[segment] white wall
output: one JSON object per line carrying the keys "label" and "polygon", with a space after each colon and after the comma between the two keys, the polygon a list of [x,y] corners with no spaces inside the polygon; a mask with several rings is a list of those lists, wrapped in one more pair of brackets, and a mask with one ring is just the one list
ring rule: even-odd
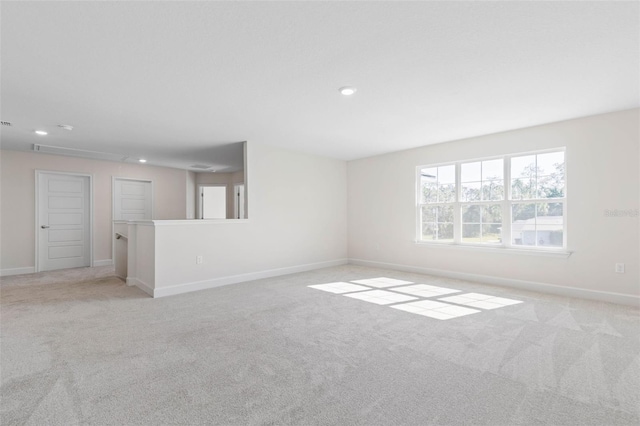
{"label": "white wall", "polygon": [[[639,110],[635,109],[435,145],[348,162],[348,204],[349,258],[369,261],[526,281],[583,289],[637,296],[640,292],[640,217],[605,217],[604,209],[639,209]],[[568,258],[554,258],[416,245],[416,166],[566,146],[568,197],[567,221],[568,249],[574,253]],[[618,262],[626,264],[626,274],[615,274],[613,265]]]}
{"label": "white wall", "polygon": [[[169,224],[155,224],[155,289],[207,281],[214,283],[217,279],[312,264],[316,265],[334,262],[346,262],[347,253],[346,198],[346,162],[294,152],[256,143],[248,143],[248,180],[251,184],[249,195],[251,210],[248,220],[223,220],[212,223],[197,221]],[[196,265],[196,256],[203,256],[203,264]]]}
{"label": "white wall", "polygon": [[0,224],[1,244],[0,268],[4,271],[34,267],[35,233],[35,169],[44,170],[93,174],[94,200],[94,260],[101,261],[110,260],[112,256],[111,222],[112,218],[112,176],[154,180],[154,219],[186,219],[186,171],[177,169],[50,155],[28,152],[22,152],[2,150],[0,158],[1,197],[1,214],[2,220]]}

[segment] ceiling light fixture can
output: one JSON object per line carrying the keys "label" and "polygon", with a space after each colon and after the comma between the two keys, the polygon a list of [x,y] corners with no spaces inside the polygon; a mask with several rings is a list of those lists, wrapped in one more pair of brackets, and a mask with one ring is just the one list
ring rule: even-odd
{"label": "ceiling light fixture can", "polygon": [[342,95],[346,96],[350,96],[354,94],[357,90],[355,87],[349,86],[344,86],[339,89],[339,91]]}
{"label": "ceiling light fixture can", "polygon": [[43,136],[49,134],[45,131],[41,130],[35,130],[35,133],[38,135]]}
{"label": "ceiling light fixture can", "polygon": [[139,159],[138,161],[141,163],[145,163],[148,161],[145,159]]}

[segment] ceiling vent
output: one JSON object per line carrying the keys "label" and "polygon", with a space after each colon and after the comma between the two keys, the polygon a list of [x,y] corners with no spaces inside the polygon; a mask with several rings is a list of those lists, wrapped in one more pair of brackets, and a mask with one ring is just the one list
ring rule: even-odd
{"label": "ceiling vent", "polygon": [[101,152],[59,147],[37,144],[33,144],[33,151],[46,154],[60,155],[77,157],[93,159],[97,160],[118,161],[118,162],[127,160],[129,156],[124,156],[120,154],[107,153]]}
{"label": "ceiling vent", "polygon": [[195,164],[190,166],[189,167],[193,169],[203,170],[207,170],[212,168],[214,166],[199,164]]}
{"label": "ceiling vent", "polygon": [[12,125],[12,123],[8,121],[0,121],[0,125],[3,126],[11,127]]}

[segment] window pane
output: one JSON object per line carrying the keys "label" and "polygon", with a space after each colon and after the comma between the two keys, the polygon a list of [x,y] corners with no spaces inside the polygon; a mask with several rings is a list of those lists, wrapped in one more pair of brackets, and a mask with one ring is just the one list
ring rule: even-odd
{"label": "window pane", "polygon": [[438,202],[455,202],[455,184],[440,184],[438,187]]}
{"label": "window pane", "polygon": [[421,207],[422,211],[422,216],[421,221],[422,223],[426,223],[430,222],[432,223],[436,221],[436,213],[437,207],[431,206],[423,206]]}
{"label": "window pane", "polygon": [[536,160],[535,155],[527,155],[529,156],[515,157],[511,158],[511,175],[512,179],[521,178],[535,178]]}
{"label": "window pane", "polygon": [[516,179],[512,179],[512,191],[511,198],[515,200],[524,199],[529,199],[534,198],[535,187],[534,183],[535,181],[528,178],[520,178]]}
{"label": "window pane", "polygon": [[492,180],[490,181],[483,181],[482,190],[482,200],[502,200],[504,197],[504,186],[502,180]]}
{"label": "window pane", "polygon": [[550,247],[563,247],[563,230],[550,231],[544,230],[542,231],[537,231],[537,238],[538,246],[543,247],[545,246]]}
{"label": "window pane", "polygon": [[504,178],[504,174],[503,159],[495,159],[497,160],[482,161],[482,181],[497,179],[501,180]]}
{"label": "window pane", "polygon": [[501,224],[482,224],[482,232],[481,243],[490,243],[497,244],[502,242],[502,238],[501,234],[502,226]]}
{"label": "window pane", "polygon": [[440,223],[436,226],[438,226],[438,233],[437,240],[440,241],[453,241],[453,223]]}
{"label": "window pane", "polygon": [[535,245],[536,238],[535,234],[536,230],[536,204],[514,204],[512,207],[512,244],[517,245]]}
{"label": "window pane", "polygon": [[537,167],[538,175],[549,175],[560,172],[564,173],[564,152],[551,152],[553,153],[537,154]]}
{"label": "window pane", "polygon": [[551,217],[558,218],[563,218],[563,203],[538,203],[537,206],[537,216],[539,217],[543,216],[551,218]]}
{"label": "window pane", "polygon": [[437,183],[423,183],[422,188],[422,193],[423,203],[433,203],[437,202],[437,194],[438,196],[437,187]]}
{"label": "window pane", "polygon": [[455,165],[449,165],[447,166],[442,166],[438,167],[438,183],[441,184],[447,184],[445,183],[455,184]]}
{"label": "window pane", "polygon": [[487,205],[482,207],[482,222],[486,224],[502,224],[502,205]]}
{"label": "window pane", "polygon": [[473,163],[466,163],[461,165],[461,182],[465,183],[466,182],[480,182],[482,178],[481,177],[481,162],[475,162]]}
{"label": "window pane", "polygon": [[535,204],[514,204],[512,207],[512,215],[514,223],[517,221],[527,220],[535,218],[536,208]]}
{"label": "window pane", "polygon": [[423,182],[437,182],[437,168],[425,168],[421,169],[421,178]]}
{"label": "window pane", "polygon": [[437,202],[437,168],[425,168],[421,170],[421,178],[420,176],[422,203],[432,203]]}
{"label": "window pane", "polygon": [[480,221],[481,215],[481,210],[479,205],[473,205],[469,206],[463,206],[462,211],[462,223],[475,223],[479,224],[481,220]]}
{"label": "window pane", "polygon": [[463,242],[481,242],[481,224],[463,224],[462,237]]}
{"label": "window pane", "polygon": [[536,245],[540,246],[561,247],[563,246],[563,203],[540,203],[536,205],[537,209],[536,228],[537,233],[536,238]]}
{"label": "window pane", "polygon": [[537,198],[559,198],[564,197],[565,168],[564,157],[564,152],[551,152],[553,153],[539,154],[537,157],[537,167],[538,171],[537,186]]}
{"label": "window pane", "polygon": [[538,187],[537,198],[560,198],[564,197],[564,177],[558,174],[554,175],[538,177]]}
{"label": "window pane", "polygon": [[462,192],[461,197],[461,201],[481,201],[481,182],[476,182],[474,183],[466,183],[462,184],[461,189]]}
{"label": "window pane", "polygon": [[563,217],[563,203],[538,203],[536,204],[515,204],[512,206],[513,212],[512,235],[514,245],[521,245],[547,247],[563,247],[563,241],[564,226]]}
{"label": "window pane", "polygon": [[453,222],[453,207],[451,206],[438,206],[437,209],[437,222],[441,223],[444,222]]}
{"label": "window pane", "polygon": [[435,240],[436,238],[436,225],[433,223],[423,223],[422,226],[422,240],[428,241],[431,240]]}
{"label": "window pane", "polygon": [[420,172],[421,186],[421,195],[423,203],[433,203],[454,202],[456,195],[455,172],[455,164],[446,166],[422,168]]}
{"label": "window pane", "polygon": [[466,243],[492,243],[494,244],[501,243],[502,224],[501,220],[502,216],[502,207],[499,203],[492,205],[467,205],[462,207],[462,241]]}

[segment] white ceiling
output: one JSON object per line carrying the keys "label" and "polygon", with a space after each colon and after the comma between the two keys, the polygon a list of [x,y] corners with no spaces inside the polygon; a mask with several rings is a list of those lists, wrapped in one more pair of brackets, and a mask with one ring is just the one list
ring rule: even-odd
{"label": "white ceiling", "polygon": [[[2,144],[4,149],[29,149],[34,142],[148,158],[150,163],[174,161],[183,165],[215,160],[212,147],[239,141],[255,141],[347,160],[429,144],[639,106],[639,2],[82,2],[1,2],[1,119],[13,122],[13,128],[2,128]],[[337,93],[339,86],[354,85],[359,91],[350,99]],[[55,126],[68,123],[76,127],[71,133]],[[35,136],[34,129],[49,130],[48,137]]]}

